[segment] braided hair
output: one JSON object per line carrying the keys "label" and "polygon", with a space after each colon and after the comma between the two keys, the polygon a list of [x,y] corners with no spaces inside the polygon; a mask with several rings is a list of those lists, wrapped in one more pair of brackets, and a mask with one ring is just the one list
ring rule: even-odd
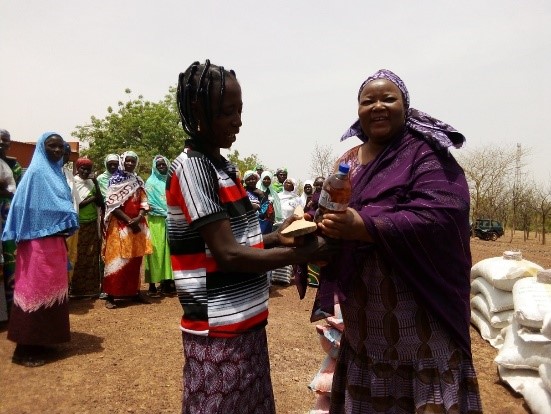
{"label": "braided hair", "polygon": [[201,106],[206,118],[207,125],[202,125],[201,128],[210,128],[213,118],[212,97],[218,95],[218,105],[217,112],[219,112],[222,104],[225,91],[226,77],[229,76],[236,78],[234,70],[225,70],[223,66],[212,65],[208,59],[202,65],[197,61],[191,64],[184,72],[179,75],[177,91],[177,103],[179,112],[184,130],[191,139],[186,140],[186,146],[198,145],[199,130],[199,121],[195,116],[192,109],[192,105],[195,101]]}

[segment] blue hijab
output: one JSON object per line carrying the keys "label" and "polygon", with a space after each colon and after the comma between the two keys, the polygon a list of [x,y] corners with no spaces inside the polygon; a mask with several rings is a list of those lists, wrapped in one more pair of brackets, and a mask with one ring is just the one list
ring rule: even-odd
{"label": "blue hijab", "polygon": [[30,165],[24,174],[12,200],[4,231],[2,237],[3,241],[12,240],[18,241],[36,239],[62,232],[69,234],[74,233],[78,227],[78,216],[74,208],[70,190],[62,170],[63,158],[54,163],[48,159],[45,149],[45,142],[48,137],[59,134],[52,132],[46,132],[38,140]]}

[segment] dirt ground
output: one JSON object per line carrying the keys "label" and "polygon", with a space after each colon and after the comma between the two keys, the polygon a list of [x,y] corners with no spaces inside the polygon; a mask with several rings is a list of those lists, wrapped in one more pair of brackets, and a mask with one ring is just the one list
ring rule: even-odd
{"label": "dirt ground", "polygon": [[[75,300],[70,302],[72,339],[70,343],[58,347],[58,351],[46,365],[38,368],[26,368],[10,363],[14,344],[7,340],[6,325],[0,326],[0,413],[18,414],[31,413],[178,413],[181,405],[182,347],[178,325],[181,309],[176,297],[165,297],[153,300],[151,305],[124,303],[117,309],[107,311],[102,300]],[[314,327],[309,320],[314,291],[310,288],[305,299],[299,300],[294,285],[286,288],[275,288],[271,294],[268,332],[272,377],[278,414],[305,413],[312,407],[314,397],[307,387],[324,357]],[[478,375],[485,413],[524,413],[529,412],[522,398],[514,395],[500,383],[493,360],[498,353],[471,328],[474,360]],[[504,250],[521,249],[523,257],[547,268],[551,268],[551,246],[543,246],[536,240],[523,241],[519,231],[512,240],[509,233],[496,242],[472,239],[473,262],[502,254]]]}

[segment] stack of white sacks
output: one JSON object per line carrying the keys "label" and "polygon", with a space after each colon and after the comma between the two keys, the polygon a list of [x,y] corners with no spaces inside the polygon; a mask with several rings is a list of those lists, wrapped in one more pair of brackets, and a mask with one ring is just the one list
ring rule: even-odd
{"label": "stack of white sacks", "polygon": [[501,379],[522,395],[534,414],[551,414],[551,270],[544,270],[541,266],[523,259],[519,252],[505,252],[503,256],[483,260],[473,266],[471,273],[472,280],[471,321],[479,330],[484,338],[500,351],[495,359]]}

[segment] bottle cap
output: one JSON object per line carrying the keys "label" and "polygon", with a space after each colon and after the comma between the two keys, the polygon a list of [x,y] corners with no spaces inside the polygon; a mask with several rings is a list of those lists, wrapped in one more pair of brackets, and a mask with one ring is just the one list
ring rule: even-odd
{"label": "bottle cap", "polygon": [[348,174],[350,169],[350,165],[346,163],[340,163],[339,166],[338,171],[343,174]]}

